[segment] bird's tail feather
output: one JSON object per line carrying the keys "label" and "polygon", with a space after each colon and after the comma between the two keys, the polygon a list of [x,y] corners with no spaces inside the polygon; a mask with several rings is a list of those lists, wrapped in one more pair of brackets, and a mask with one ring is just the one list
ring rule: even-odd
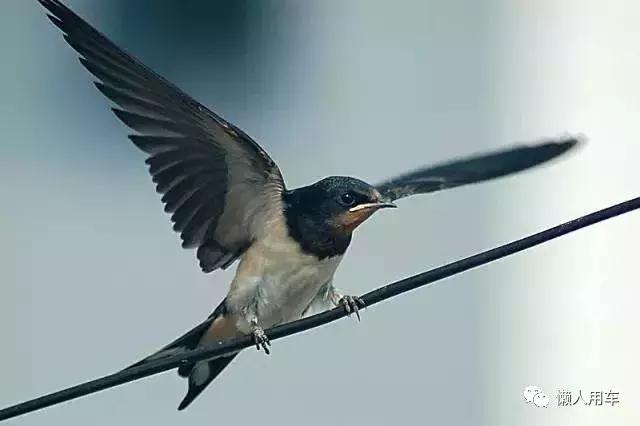
{"label": "bird's tail feather", "polygon": [[124,369],[125,370],[142,365],[148,362],[153,361],[167,357],[196,348],[202,336],[210,326],[213,320],[212,319],[208,319],[171,343],[156,352],[133,364]]}
{"label": "bird's tail feather", "polygon": [[184,377],[188,377],[189,387],[187,393],[179,405],[178,410],[183,410],[188,407],[191,403],[229,364],[238,354],[234,354],[229,356],[214,359],[210,361],[201,361],[193,365],[184,367],[191,367],[187,370],[181,372],[179,369],[179,374]]}
{"label": "bird's tail feather", "polygon": [[[183,365],[178,368],[178,374],[182,377],[188,378],[189,387],[186,395],[180,404],[177,410],[183,410],[212,382],[233,359],[237,354],[206,361],[201,361]],[[136,367],[148,362],[153,361],[194,349],[200,345],[205,340],[209,340],[206,334],[210,334],[210,330],[217,324],[213,324],[223,319],[226,312],[223,302],[207,319],[177,339],[153,354],[130,366],[124,370]],[[225,338],[230,336],[219,336]],[[212,337],[215,339],[215,332]]]}

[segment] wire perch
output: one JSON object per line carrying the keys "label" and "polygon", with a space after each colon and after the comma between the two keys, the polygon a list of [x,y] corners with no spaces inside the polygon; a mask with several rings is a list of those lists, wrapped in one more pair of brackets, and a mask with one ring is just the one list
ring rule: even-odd
{"label": "wire perch", "polygon": [[[581,217],[521,239],[405,279],[381,287],[362,296],[366,305],[370,306],[398,295],[452,276],[519,252],[602,221],[627,213],[640,208],[640,197],[632,199]],[[200,348],[181,354],[150,362],[65,389],[0,410],[0,421],[15,417],[146,377],[176,368],[185,363],[218,357],[253,346],[253,340],[249,335],[206,347]],[[306,318],[268,329],[266,333],[271,340],[278,339],[332,322],[347,315],[344,309],[336,308],[331,310]]]}

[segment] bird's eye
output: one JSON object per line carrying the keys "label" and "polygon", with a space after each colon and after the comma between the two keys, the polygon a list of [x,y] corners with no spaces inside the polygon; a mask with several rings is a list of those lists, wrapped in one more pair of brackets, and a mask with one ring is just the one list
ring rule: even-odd
{"label": "bird's eye", "polygon": [[352,193],[348,192],[341,195],[340,199],[343,205],[347,206],[349,207],[354,205],[355,203],[355,198]]}

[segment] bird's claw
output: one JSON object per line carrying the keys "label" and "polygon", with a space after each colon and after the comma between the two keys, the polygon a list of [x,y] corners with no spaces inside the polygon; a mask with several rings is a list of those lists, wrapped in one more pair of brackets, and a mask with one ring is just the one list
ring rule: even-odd
{"label": "bird's claw", "polygon": [[349,316],[354,312],[359,322],[361,320],[360,315],[360,309],[365,308],[366,304],[362,298],[355,296],[344,296],[340,299],[339,304],[342,305]]}
{"label": "bird's claw", "polygon": [[268,356],[271,353],[269,348],[271,345],[270,341],[264,331],[261,327],[255,326],[252,333],[254,342],[257,350],[263,349]]}

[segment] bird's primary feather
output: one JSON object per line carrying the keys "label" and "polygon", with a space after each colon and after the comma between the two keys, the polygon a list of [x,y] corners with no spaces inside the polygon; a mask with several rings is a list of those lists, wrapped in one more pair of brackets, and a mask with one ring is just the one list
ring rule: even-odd
{"label": "bird's primary feather", "polygon": [[464,185],[481,182],[501,177],[530,168],[550,160],[564,153],[575,146],[579,142],[579,138],[569,137],[563,139],[548,141],[539,144],[528,146],[518,146],[508,149],[485,154],[456,159],[445,163],[423,168],[395,177],[376,185],[385,200],[391,201],[417,194],[428,193]]}
{"label": "bird's primary feather", "polygon": [[113,111],[121,121],[138,133],[129,137],[133,143],[148,155],[146,162],[167,211],[174,223],[174,230],[180,233],[185,248],[198,247],[197,254],[203,271],[210,272],[229,265],[244,252],[252,241],[262,235],[266,223],[282,215],[282,195],[285,190],[285,185],[277,165],[261,147],[241,130],[202,105],[121,49],[58,0],[38,0],[51,13],[50,20],[65,33],[64,39],[81,55],[81,62],[98,80],[95,85],[105,96],[119,106]]}

